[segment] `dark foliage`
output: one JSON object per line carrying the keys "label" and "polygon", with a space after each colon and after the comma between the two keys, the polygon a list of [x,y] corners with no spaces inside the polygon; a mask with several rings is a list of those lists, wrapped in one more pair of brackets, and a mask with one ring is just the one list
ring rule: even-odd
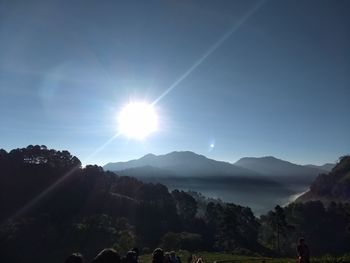
{"label": "dark foliage", "polygon": [[299,237],[304,237],[309,245],[313,256],[325,254],[342,254],[350,251],[350,204],[335,203],[331,203],[328,207],[324,207],[323,203],[319,201],[313,201],[305,203],[293,203],[284,208],[277,206],[274,211],[270,211],[267,215],[261,216],[260,240],[263,245],[283,255],[295,256],[295,248]]}
{"label": "dark foliage", "polygon": [[[66,257],[79,250],[90,261],[103,247],[113,247],[123,254],[135,245],[145,248],[161,245],[170,249],[233,251],[243,251],[262,254],[277,253],[294,255],[296,239],[300,235],[304,235],[310,244],[311,250],[314,254],[320,254],[325,252],[338,253],[349,251],[349,222],[350,214],[349,205],[333,204],[325,209],[320,202],[301,204],[292,204],[285,208],[277,207],[259,220],[255,217],[250,208],[221,202],[207,202],[202,198],[200,204],[201,209],[206,209],[198,214],[198,202],[190,194],[177,190],[170,193],[166,186],[160,184],[144,183],[132,177],[120,176],[96,166],[89,166],[82,168],[79,160],[67,151],[56,151],[43,146],[30,146],[26,148],[13,150],[9,152],[0,149],[0,245],[0,252],[4,262],[63,262]],[[276,246],[277,230],[278,224],[279,250]],[[344,172],[348,167],[337,167]]]}

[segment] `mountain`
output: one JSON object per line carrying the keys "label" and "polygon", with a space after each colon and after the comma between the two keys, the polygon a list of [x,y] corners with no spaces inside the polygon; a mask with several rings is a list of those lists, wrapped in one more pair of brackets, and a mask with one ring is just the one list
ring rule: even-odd
{"label": "mountain", "polygon": [[121,171],[133,168],[148,167],[158,168],[157,174],[161,168],[177,176],[213,176],[217,175],[224,176],[230,175],[249,176],[255,176],[260,174],[245,168],[236,166],[227,162],[213,160],[201,155],[188,151],[181,151],[179,152],[173,152],[163,155],[148,154],[139,159],[126,162],[107,163],[103,168],[110,171]]}
{"label": "mountain", "polygon": [[311,165],[313,164],[304,165],[307,167],[319,169],[324,170],[329,172],[334,168],[336,164],[334,163],[327,163],[325,164],[320,166],[316,165]]}
{"label": "mountain", "polygon": [[327,171],[319,168],[299,165],[273,157],[274,156],[268,156],[266,157],[248,157],[242,158],[235,163],[233,163],[237,166],[251,170],[265,175],[274,176],[286,176],[307,175],[319,175],[317,174]]}
{"label": "mountain", "polygon": [[299,165],[278,159],[274,157],[251,158],[249,157],[243,158],[234,164],[213,160],[189,151],[185,152],[174,152],[163,155],[148,154],[139,159],[126,162],[109,163],[104,166],[104,170],[116,171],[118,175],[135,177],[145,182],[155,182],[165,184],[171,189],[193,190],[201,193],[213,198],[219,198],[226,202],[232,202],[251,207],[255,213],[260,214],[264,213],[277,204],[283,205],[292,201],[294,201],[295,197],[306,191],[318,174],[327,172],[327,171],[316,168]]}
{"label": "mountain", "polygon": [[350,156],[345,156],[340,158],[339,162],[336,165],[329,173],[320,174],[316,179],[311,185],[309,191],[300,196],[296,201],[299,202],[314,201],[318,200],[323,202],[328,203],[332,201],[339,202],[350,202]]}
{"label": "mountain", "polygon": [[311,183],[319,174],[327,172],[327,171],[319,168],[311,167],[300,165],[295,164],[284,160],[278,159],[272,156],[265,157],[248,157],[242,158],[233,164],[235,165],[253,171],[258,172],[263,175],[273,178],[275,181],[280,182],[287,184],[299,185],[300,186],[308,187]]}
{"label": "mountain", "polygon": [[169,170],[147,165],[148,166],[144,166],[129,168],[122,170],[118,171],[118,174],[122,176],[127,176],[141,178],[160,178],[165,176],[166,174],[166,177],[176,177],[177,175],[173,172]]}

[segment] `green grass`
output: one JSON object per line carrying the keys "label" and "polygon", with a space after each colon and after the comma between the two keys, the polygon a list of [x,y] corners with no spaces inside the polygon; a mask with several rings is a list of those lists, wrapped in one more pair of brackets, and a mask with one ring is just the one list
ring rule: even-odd
{"label": "green grass", "polygon": [[[279,258],[257,257],[251,256],[235,255],[228,253],[206,252],[199,252],[195,255],[200,255],[202,258],[204,263],[212,263],[215,261],[227,261],[227,263],[260,263],[264,261],[267,263],[297,263],[297,258]],[[350,263],[350,255],[345,255],[340,257],[328,256],[319,257],[311,259],[311,263]],[[186,251],[178,251],[176,254],[180,256],[182,263],[187,263],[190,253]],[[141,259],[143,263],[152,263],[152,257],[151,253],[146,255],[142,255]]]}
{"label": "green grass", "polygon": [[[259,263],[263,261],[263,260],[267,263],[296,263],[296,259],[281,258],[277,258],[257,257],[251,256],[235,255],[227,253],[207,252],[198,252],[194,254],[196,255],[200,255],[202,258],[204,263],[211,263],[215,261],[230,261],[235,263],[239,263],[241,262],[245,263],[252,262]],[[186,251],[180,251],[176,254],[180,256],[182,263],[187,263],[190,255],[190,253]],[[147,255],[140,256],[143,263],[151,263],[152,259],[152,254]]]}

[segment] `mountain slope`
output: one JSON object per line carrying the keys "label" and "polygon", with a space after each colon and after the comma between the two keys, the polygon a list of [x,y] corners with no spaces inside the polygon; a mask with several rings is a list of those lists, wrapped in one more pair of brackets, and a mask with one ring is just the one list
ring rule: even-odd
{"label": "mountain slope", "polygon": [[319,200],[325,203],[333,201],[340,202],[350,202],[350,156],[345,156],[340,158],[339,162],[336,165],[329,174],[320,174],[312,184],[307,192],[301,196],[295,201],[299,202],[303,202],[315,200]]}
{"label": "mountain slope", "polygon": [[235,163],[233,163],[237,166],[261,173],[262,174],[272,176],[288,176],[309,175],[317,175],[321,173],[326,171],[315,167],[311,167],[299,165],[270,156],[267,157],[248,157],[242,158]]}
{"label": "mountain slope", "polygon": [[304,165],[307,167],[319,169],[324,170],[329,172],[334,168],[336,164],[332,163],[327,163],[323,165],[318,166],[320,165],[311,165],[313,164]]}
{"label": "mountain slope", "polygon": [[148,154],[139,159],[126,162],[109,163],[104,166],[104,170],[117,171],[122,171],[127,169],[152,166],[153,167],[166,170],[179,176],[197,176],[220,175],[238,175],[242,176],[247,175],[258,175],[258,173],[241,167],[236,166],[227,162],[217,161],[195,153],[187,151],[182,151],[180,152],[173,152],[163,155]]}
{"label": "mountain slope", "polygon": [[170,177],[176,177],[176,174],[170,170],[159,168],[152,166],[141,166],[139,167],[129,168],[122,170],[118,171],[118,175],[134,177],[141,178],[153,178]]}

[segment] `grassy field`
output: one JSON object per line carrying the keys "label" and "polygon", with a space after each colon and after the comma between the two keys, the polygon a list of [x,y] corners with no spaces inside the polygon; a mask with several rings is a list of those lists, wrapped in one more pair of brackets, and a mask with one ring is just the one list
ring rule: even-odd
{"label": "grassy field", "polygon": [[[264,261],[267,263],[296,263],[296,259],[288,259],[274,258],[258,257],[246,256],[234,255],[227,253],[204,252],[199,252],[194,255],[200,255],[202,258],[204,263],[212,263],[216,261],[224,261],[238,263],[242,262],[246,263],[251,262],[260,263]],[[186,251],[180,251],[176,254],[180,256],[182,263],[187,263],[190,256],[190,253]],[[147,255],[140,256],[143,263],[151,263],[152,259],[152,254]]]}
{"label": "grassy field", "polygon": [[[201,252],[195,254],[202,257],[204,263],[212,263],[216,261],[224,261],[228,263],[263,263],[261,262],[270,263],[297,263],[297,258],[274,258],[260,257],[246,256],[234,255],[227,253],[202,252]],[[312,258],[310,263],[350,263],[350,255],[339,257],[330,256],[326,256],[318,258]],[[190,253],[186,251],[180,251],[176,254],[180,256],[182,263],[187,263]],[[150,254],[141,256],[142,263],[151,263],[152,259],[152,255]]]}

